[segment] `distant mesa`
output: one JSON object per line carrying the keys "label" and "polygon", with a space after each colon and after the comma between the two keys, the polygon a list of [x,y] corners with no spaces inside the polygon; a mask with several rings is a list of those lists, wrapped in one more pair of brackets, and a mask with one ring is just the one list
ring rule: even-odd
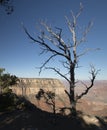
{"label": "distant mesa", "polygon": [[65,87],[61,82],[61,81],[57,79],[47,78],[20,78],[18,84],[12,87],[13,92],[14,92],[18,95],[22,95],[29,96],[31,94],[35,94],[41,89],[45,89],[43,90],[55,92],[55,94],[64,94]]}

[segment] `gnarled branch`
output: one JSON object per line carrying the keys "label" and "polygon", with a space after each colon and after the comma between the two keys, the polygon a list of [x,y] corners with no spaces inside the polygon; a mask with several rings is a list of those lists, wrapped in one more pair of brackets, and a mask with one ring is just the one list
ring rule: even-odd
{"label": "gnarled branch", "polygon": [[69,82],[71,81],[65,76],[65,75],[60,72],[61,71],[57,69],[52,67],[46,67],[46,69],[50,69],[53,70],[59,75]]}
{"label": "gnarled branch", "polygon": [[80,99],[89,92],[90,89],[94,86],[94,82],[97,75],[100,70],[96,70],[94,66],[92,64],[91,67],[91,71],[89,72],[91,75],[91,77],[90,82],[91,82],[89,86],[84,83],[82,83],[86,88],[86,90],[79,95],[76,95],[76,100]]}

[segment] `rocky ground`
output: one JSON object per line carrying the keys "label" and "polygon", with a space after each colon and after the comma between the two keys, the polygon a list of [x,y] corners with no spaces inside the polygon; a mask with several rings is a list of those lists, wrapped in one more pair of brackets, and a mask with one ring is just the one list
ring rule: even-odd
{"label": "rocky ground", "polygon": [[29,108],[31,109],[21,110],[17,110],[10,112],[0,113],[0,130],[72,130],[70,129],[75,130],[75,129],[82,130],[107,130],[107,122],[103,119],[98,117],[86,115],[87,114],[78,114],[77,117],[62,116],[57,114],[58,115],[54,115],[51,113],[46,112],[36,108]]}
{"label": "rocky ground", "polygon": [[[107,116],[101,116],[101,113],[97,109],[97,113],[99,113],[99,115],[94,113],[89,113],[92,111],[89,109],[92,109],[90,105],[93,105],[88,102],[88,103],[90,107],[87,107],[87,101],[85,100],[83,101],[84,105],[80,107],[80,105],[79,104],[78,109],[84,110],[82,111],[80,113],[79,111],[76,117],[74,117],[67,115],[63,115],[59,114],[53,115],[55,114],[48,112],[53,110],[48,108],[48,105],[46,108],[46,104],[42,102],[41,103],[39,107],[33,104],[26,100],[25,99],[21,106],[19,107],[18,105],[17,109],[15,109],[11,111],[0,112],[0,130],[72,130],[78,129],[81,130],[107,130]],[[107,113],[106,112],[106,108],[104,112],[103,114]],[[40,106],[44,108],[41,109],[39,108]],[[23,106],[22,106],[24,103],[25,101],[25,105]],[[34,102],[36,100],[35,98]],[[85,111],[85,113],[83,112],[84,111]],[[33,99],[32,97],[31,99]],[[95,107],[94,108],[95,110]],[[44,109],[46,110],[43,110]]]}

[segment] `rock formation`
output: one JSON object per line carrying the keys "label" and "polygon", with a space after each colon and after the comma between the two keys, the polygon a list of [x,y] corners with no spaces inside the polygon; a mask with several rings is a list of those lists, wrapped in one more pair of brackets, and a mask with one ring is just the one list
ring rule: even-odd
{"label": "rock formation", "polygon": [[58,95],[61,94],[65,94],[64,92],[65,88],[63,84],[57,79],[39,78],[20,78],[20,80],[17,85],[13,86],[12,87],[13,93],[14,91],[17,95],[28,96],[32,94],[37,94],[40,89],[42,89],[46,91],[51,91]]}

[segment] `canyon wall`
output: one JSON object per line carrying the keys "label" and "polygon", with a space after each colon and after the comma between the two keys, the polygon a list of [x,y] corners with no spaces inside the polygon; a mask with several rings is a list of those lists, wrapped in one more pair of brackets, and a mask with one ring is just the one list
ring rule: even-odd
{"label": "canyon wall", "polygon": [[43,78],[20,78],[20,79],[17,85],[12,86],[12,88],[13,92],[17,94],[17,95],[28,96],[31,94],[37,94],[40,89],[47,90],[45,91],[50,91],[54,92],[54,93],[59,95],[61,94],[65,94],[64,89],[65,91],[65,89],[64,85],[60,82],[61,81],[57,79]]}

